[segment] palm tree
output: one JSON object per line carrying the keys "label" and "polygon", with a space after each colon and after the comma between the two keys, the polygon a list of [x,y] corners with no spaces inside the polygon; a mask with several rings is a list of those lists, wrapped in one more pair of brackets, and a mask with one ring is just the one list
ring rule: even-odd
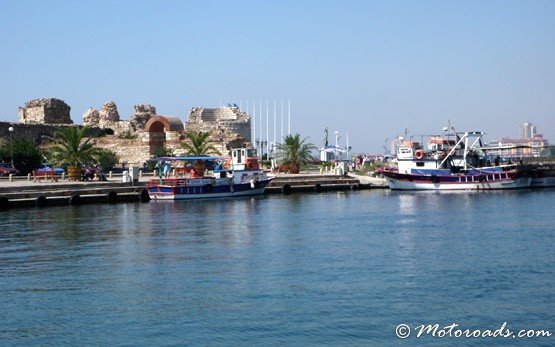
{"label": "palm tree", "polygon": [[185,134],[190,143],[182,143],[181,146],[185,150],[187,155],[194,156],[206,156],[211,154],[215,154],[219,155],[221,154],[214,145],[209,139],[210,134],[209,132],[195,131],[190,131]]}
{"label": "palm tree", "polygon": [[[185,150],[187,155],[198,157],[207,156],[211,154],[215,154],[220,155],[220,153],[214,145],[209,139],[210,134],[209,132],[195,131],[190,131],[185,134],[190,143],[182,143],[181,146]],[[204,172],[204,162],[201,160],[196,160],[194,166],[196,171],[201,178]]]}
{"label": "palm tree", "polygon": [[286,135],[284,138],[284,142],[276,144],[276,147],[278,151],[278,157],[281,158],[283,163],[289,165],[289,173],[298,173],[301,165],[305,165],[308,161],[313,159],[311,152],[310,151],[317,148],[312,143],[306,142],[308,138],[301,140],[299,132],[293,135]]}
{"label": "palm tree", "polygon": [[[55,143],[50,148],[52,160],[58,165],[66,164],[70,167],[79,167],[80,164],[85,164],[95,162],[95,156],[99,154],[99,149],[95,148],[91,142],[92,138],[84,138],[89,127],[85,126],[80,128],[79,127],[69,126],[55,133]],[[76,168],[74,172],[80,172]],[[68,167],[68,173],[70,171]]]}

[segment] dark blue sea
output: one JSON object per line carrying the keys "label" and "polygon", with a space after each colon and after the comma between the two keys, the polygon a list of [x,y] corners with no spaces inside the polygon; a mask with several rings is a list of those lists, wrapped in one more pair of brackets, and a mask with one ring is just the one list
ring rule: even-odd
{"label": "dark blue sea", "polygon": [[[383,190],[300,194],[203,201],[106,204],[11,210],[0,213],[0,345],[103,346],[184,346],[336,346],[473,345],[555,346],[555,336],[527,338],[487,337],[487,331],[493,332],[503,326],[512,332],[545,330],[555,334],[555,189],[496,192],[394,192]],[[418,326],[438,324],[439,330],[417,337]],[[486,337],[456,337],[457,331],[478,332]],[[395,330],[401,323],[400,334],[411,331],[407,339],[398,338]],[[450,335],[443,328],[455,324]]]}

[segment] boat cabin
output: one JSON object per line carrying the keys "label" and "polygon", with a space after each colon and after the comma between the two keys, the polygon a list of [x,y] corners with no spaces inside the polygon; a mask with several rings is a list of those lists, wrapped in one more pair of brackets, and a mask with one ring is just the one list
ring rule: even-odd
{"label": "boat cabin", "polygon": [[230,170],[259,170],[260,169],[258,158],[256,153],[256,149],[252,148],[235,148],[231,150],[231,155]]}

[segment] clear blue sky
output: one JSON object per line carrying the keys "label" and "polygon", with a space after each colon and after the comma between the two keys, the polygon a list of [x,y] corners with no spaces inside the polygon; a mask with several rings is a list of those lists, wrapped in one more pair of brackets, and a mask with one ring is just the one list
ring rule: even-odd
{"label": "clear blue sky", "polygon": [[458,130],[482,130],[488,133],[487,139],[518,135],[519,126],[526,121],[536,124],[540,133],[555,143],[555,1],[155,1],[43,1],[1,0],[0,8],[0,120],[17,121],[17,107],[34,98],[55,97],[65,100],[71,107],[71,118],[79,125],[88,107],[100,108],[105,101],[115,100],[122,118],[126,119],[133,113],[133,104],[146,103],[154,105],[160,114],[178,116],[185,122],[189,108],[196,106],[216,107],[220,101],[291,100],[292,129],[321,146],[324,126],[347,134],[355,152],[381,152],[386,139],[402,133],[406,127],[414,134],[438,133],[450,118]]}

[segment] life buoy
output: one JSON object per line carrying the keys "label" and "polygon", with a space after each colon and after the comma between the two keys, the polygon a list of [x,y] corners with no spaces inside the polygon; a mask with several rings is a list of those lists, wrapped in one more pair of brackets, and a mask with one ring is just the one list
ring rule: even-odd
{"label": "life buoy", "polygon": [[424,151],[420,149],[418,150],[416,150],[414,155],[415,155],[416,160],[417,159],[422,159],[424,155]]}

